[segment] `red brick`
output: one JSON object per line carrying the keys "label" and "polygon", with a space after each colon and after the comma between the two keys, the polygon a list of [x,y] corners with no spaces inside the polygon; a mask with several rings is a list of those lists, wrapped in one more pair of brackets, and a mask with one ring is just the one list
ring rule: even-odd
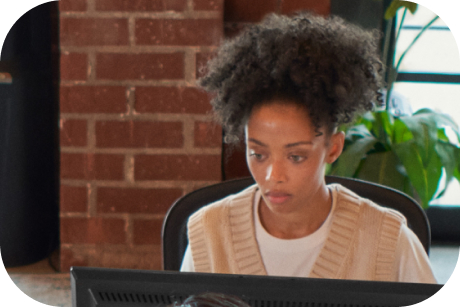
{"label": "red brick", "polygon": [[59,10],[60,12],[77,11],[86,11],[87,9],[87,0],[59,0]]}
{"label": "red brick", "polygon": [[139,155],[135,157],[135,166],[134,171],[136,180],[221,180],[221,157],[218,155]]}
{"label": "red brick", "polygon": [[65,217],[61,219],[61,243],[69,243],[104,244],[119,244],[126,243],[125,222],[123,219],[111,218],[71,218]]}
{"label": "red brick", "polygon": [[122,54],[102,53],[97,55],[97,68],[96,75],[98,79],[126,80],[127,79],[138,79],[142,80],[147,79],[151,79],[155,80],[162,79],[184,79],[184,53],[153,54]]}
{"label": "red brick", "polygon": [[60,146],[85,146],[87,143],[87,124],[86,120],[61,119],[60,136]]}
{"label": "red brick", "polygon": [[101,121],[96,123],[96,147],[115,147],[170,148],[179,148],[183,146],[183,126],[182,122],[159,122],[137,121]]}
{"label": "red brick", "polygon": [[206,52],[196,53],[196,78],[199,78],[203,76],[207,73],[207,71],[206,67],[208,62],[215,54],[215,53]]}
{"label": "red brick", "polygon": [[170,20],[138,19],[135,27],[136,43],[139,45],[165,45],[188,46],[205,46],[218,45],[222,39],[223,33],[223,24],[221,20],[217,19],[208,19],[178,20],[176,19]]}
{"label": "red brick", "polygon": [[90,153],[86,154],[80,153],[61,153],[60,170],[60,175],[62,179],[107,180],[122,180],[124,177],[124,155],[94,154]]}
{"label": "red brick", "polygon": [[224,25],[224,35],[226,39],[229,39],[234,37],[240,34],[244,29],[248,27],[248,23],[240,22],[226,22]]}
{"label": "red brick", "polygon": [[166,113],[205,114],[211,110],[208,94],[202,90],[191,87],[136,87],[136,94],[135,111],[142,113]]}
{"label": "red brick", "polygon": [[96,46],[119,45],[128,45],[129,41],[128,24],[127,19],[113,18],[72,18],[66,17],[60,19],[60,42],[61,46]]}
{"label": "red brick", "polygon": [[220,147],[222,144],[222,130],[220,126],[214,123],[210,122],[204,122],[196,121],[194,127],[194,147]]}
{"label": "red brick", "polygon": [[60,208],[61,212],[86,212],[87,210],[88,196],[88,192],[86,187],[80,187],[60,185]]}
{"label": "red brick", "polygon": [[71,266],[89,266],[88,256],[87,255],[75,254],[73,250],[61,247],[60,252],[60,271],[63,272],[69,272]]}
{"label": "red brick", "polygon": [[282,0],[281,13],[283,14],[287,14],[295,12],[301,10],[310,10],[318,14],[324,15],[328,15],[330,12],[330,0],[325,0],[321,1],[315,0]]}
{"label": "red brick", "polygon": [[86,80],[87,76],[88,62],[86,54],[78,53],[71,53],[67,54],[61,54],[60,59],[60,76],[61,80]]}
{"label": "red brick", "polygon": [[150,244],[161,244],[161,235],[162,225],[163,221],[158,219],[152,220],[145,220],[137,219],[139,220],[134,220],[133,225],[133,243],[137,245]]}
{"label": "red brick", "polygon": [[194,10],[217,11],[223,11],[223,0],[194,0],[193,3]]}
{"label": "red brick", "polygon": [[182,189],[172,188],[145,189],[143,188],[121,188],[99,187],[97,195],[97,208],[98,212],[123,213],[135,213],[158,214],[165,214],[175,200],[182,196]]}
{"label": "red brick", "polygon": [[227,22],[257,22],[261,20],[265,15],[271,12],[276,12],[278,7],[279,0],[253,0],[249,1],[235,0],[224,0],[224,20]]}
{"label": "red brick", "polygon": [[184,11],[186,8],[187,0],[135,0],[137,1],[129,0],[98,0],[96,3],[96,10],[103,11]]}
{"label": "red brick", "polygon": [[126,90],[124,87],[114,86],[60,86],[60,113],[125,113],[127,110],[127,105]]}

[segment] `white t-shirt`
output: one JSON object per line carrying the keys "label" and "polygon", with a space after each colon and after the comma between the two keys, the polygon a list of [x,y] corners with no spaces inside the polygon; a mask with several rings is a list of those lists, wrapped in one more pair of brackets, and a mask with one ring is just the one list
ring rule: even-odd
{"label": "white t-shirt", "polygon": [[[320,227],[313,233],[304,237],[296,239],[283,239],[277,238],[269,234],[261,224],[257,208],[260,203],[260,193],[258,189],[256,194],[254,207],[255,227],[256,238],[258,243],[263,262],[268,275],[281,276],[286,276],[307,277],[310,273],[311,269],[325,242],[331,225],[331,213],[329,215]],[[334,210],[334,200],[332,207],[331,212]]]}
{"label": "white t-shirt", "polygon": [[[320,228],[313,233],[303,238],[287,240],[273,237],[261,226],[258,210],[257,211],[261,196],[259,192],[256,193],[254,199],[254,212],[256,236],[263,262],[268,275],[304,277],[308,276],[313,265],[327,237],[331,224],[333,213],[336,207],[336,192],[332,188],[332,207],[330,213]],[[432,270],[429,263],[429,259],[422,245],[414,233],[407,227],[402,227],[402,232],[399,238],[397,248],[397,252],[400,256],[399,261],[399,275],[398,281],[405,282],[432,283],[436,283]],[[191,252],[189,247],[187,247],[180,271],[195,272]]]}

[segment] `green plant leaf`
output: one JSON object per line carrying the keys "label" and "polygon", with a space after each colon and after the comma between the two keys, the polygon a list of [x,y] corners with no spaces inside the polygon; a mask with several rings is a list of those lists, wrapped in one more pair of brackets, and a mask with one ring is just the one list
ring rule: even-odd
{"label": "green plant leaf", "polygon": [[406,125],[398,118],[396,118],[394,124],[393,136],[392,143],[396,144],[408,141],[414,138],[413,134],[412,133]]}
{"label": "green plant leaf", "polygon": [[371,130],[375,120],[373,113],[373,112],[368,111],[370,112],[367,112],[362,115],[355,120],[355,126],[360,125],[365,125],[365,126],[369,131]]}
{"label": "green plant leaf", "polygon": [[392,115],[387,111],[378,111],[374,113],[375,121],[371,131],[378,140],[389,150],[391,147],[391,140],[393,137],[393,131],[394,119]]}
{"label": "green plant leaf", "polygon": [[455,169],[453,173],[454,179],[455,177],[460,184],[460,148],[455,148],[455,154],[454,152],[456,159],[457,165]]}
{"label": "green plant leaf", "polygon": [[415,114],[411,116],[407,116],[399,117],[400,121],[404,123],[413,135],[413,139],[418,148],[418,151],[421,157],[423,164],[422,164],[425,168],[431,156],[435,153],[434,148],[437,140],[438,134],[438,130],[436,122],[432,116],[428,114]]}
{"label": "green plant leaf", "polygon": [[388,20],[394,17],[399,9],[402,7],[404,7],[410,10],[413,15],[417,9],[417,4],[412,2],[407,1],[393,0],[390,5],[385,12],[384,19]]}
{"label": "green plant leaf", "polygon": [[[436,112],[430,109],[422,109],[410,116],[394,117],[387,111],[369,112],[359,118],[356,125],[347,130],[345,146],[343,154],[330,169],[332,174],[343,176],[349,176],[379,183],[398,189],[412,196],[415,192],[423,206],[427,208],[429,203],[433,198],[438,197],[445,191],[447,183],[454,178],[460,182],[460,131],[457,124],[449,115]],[[440,180],[444,170],[446,175],[446,184],[440,185]]]}
{"label": "green plant leaf", "polygon": [[349,146],[353,145],[356,142],[364,138],[369,138],[373,137],[372,135],[363,124],[353,127],[347,131],[346,130],[345,141],[343,152],[345,152]]}
{"label": "green plant leaf", "polygon": [[414,115],[425,115],[433,119],[438,125],[438,127],[448,126],[450,127],[458,133],[459,129],[458,125],[455,121],[450,115],[443,113],[439,113],[431,109],[427,108],[423,108],[414,113]]}
{"label": "green plant leaf", "polygon": [[361,138],[357,140],[347,147],[334,164],[331,170],[332,175],[347,177],[353,177],[356,172],[361,161],[366,155],[368,151],[372,148],[377,141],[377,139],[370,135],[369,136]]}
{"label": "green plant leaf", "polygon": [[434,196],[437,190],[439,181],[442,174],[442,165],[441,160],[435,152],[430,156],[428,161],[423,161],[421,150],[415,140],[412,140],[407,142],[396,144],[394,148],[396,154],[404,166],[410,180],[422,202],[422,207],[428,208],[429,202]]}
{"label": "green plant leaf", "polygon": [[439,194],[437,198],[441,196],[444,192],[452,179],[454,175],[454,172],[457,166],[457,157],[456,159],[457,148],[453,145],[449,143],[438,141],[435,146],[435,150],[441,161],[441,163],[444,168],[446,175],[446,180],[444,186],[438,188],[440,194]]}
{"label": "green plant leaf", "polygon": [[447,142],[452,142],[447,136],[444,129],[451,129],[455,136],[457,140],[456,144],[460,143],[460,129],[458,125],[450,115],[442,113],[438,113],[430,109],[421,109],[414,114],[418,116],[422,116],[430,118],[430,120],[434,121],[438,129],[438,139]]}
{"label": "green plant leaf", "polygon": [[365,124],[356,124],[356,125],[347,130],[347,137],[354,137],[356,136],[361,137],[365,137],[371,135],[369,130],[366,126]]}
{"label": "green plant leaf", "polygon": [[456,170],[454,172],[454,176],[460,183],[460,166],[458,166]]}
{"label": "green plant leaf", "polygon": [[402,168],[401,162],[395,154],[394,152],[388,151],[389,152],[384,152],[369,154],[363,162],[358,171],[357,178],[381,184],[397,189],[412,196],[412,193],[408,177],[401,173],[396,166],[400,165]]}
{"label": "green plant leaf", "polygon": [[438,140],[448,143],[450,142],[450,141],[445,132],[445,129],[438,129]]}

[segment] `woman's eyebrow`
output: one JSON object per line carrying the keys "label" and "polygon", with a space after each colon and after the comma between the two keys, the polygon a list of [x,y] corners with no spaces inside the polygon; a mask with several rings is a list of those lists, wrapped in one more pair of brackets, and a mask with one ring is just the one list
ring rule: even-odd
{"label": "woman's eyebrow", "polygon": [[250,138],[249,137],[248,142],[252,142],[260,146],[267,147],[268,147],[267,145],[260,141],[252,138]]}
{"label": "woman's eyebrow", "polygon": [[312,145],[314,144],[310,141],[299,141],[301,142],[292,143],[285,145],[285,148],[296,147],[294,146],[305,145]]}
{"label": "woman's eyebrow", "polygon": [[[301,145],[313,145],[313,142],[309,141],[302,141],[298,142],[287,144],[283,147],[288,148],[289,148]],[[269,146],[260,141],[253,138],[249,138],[248,141],[256,144],[260,146],[267,147]]]}

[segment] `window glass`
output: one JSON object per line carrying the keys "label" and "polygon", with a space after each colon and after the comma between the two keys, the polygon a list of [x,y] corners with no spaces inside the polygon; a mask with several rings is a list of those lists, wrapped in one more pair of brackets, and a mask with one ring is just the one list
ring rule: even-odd
{"label": "window glass", "polygon": [[[426,73],[427,82],[416,82],[408,77],[404,77],[407,81],[395,83],[394,90],[408,102],[414,112],[422,108],[430,108],[440,112],[450,114],[459,125],[460,121],[460,85],[457,81],[439,82],[439,74],[460,75],[460,57],[456,41],[450,30],[442,20],[438,19],[419,39],[404,58],[399,69],[399,73]],[[397,44],[395,54],[395,62],[397,62],[401,55],[424,26],[436,15],[425,7],[418,5],[418,9],[414,15],[407,11]],[[444,196],[432,202],[432,204],[445,205],[460,205],[460,186],[457,181],[453,180]],[[403,10],[399,10],[397,27],[398,29]]]}

